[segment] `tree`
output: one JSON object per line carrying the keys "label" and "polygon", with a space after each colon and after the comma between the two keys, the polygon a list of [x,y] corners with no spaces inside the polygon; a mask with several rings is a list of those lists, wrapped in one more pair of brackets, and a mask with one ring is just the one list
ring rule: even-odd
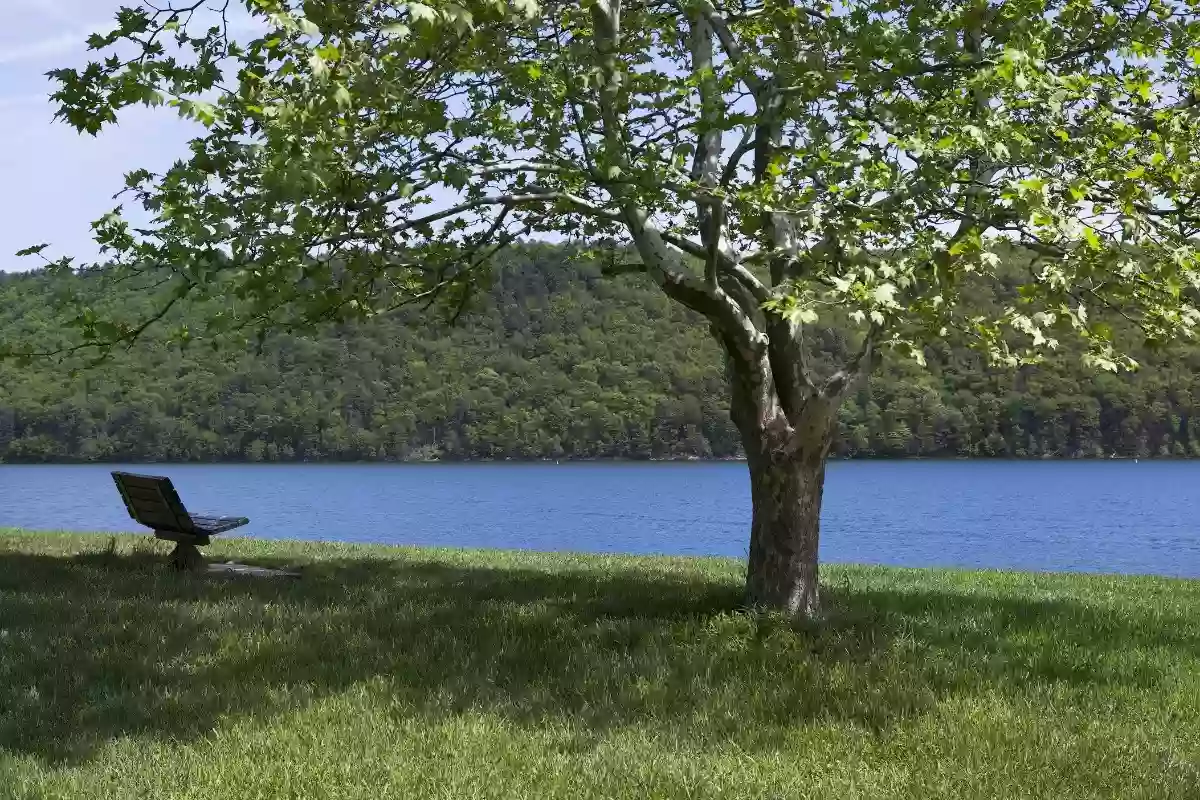
{"label": "tree", "polygon": [[[923,361],[926,345],[961,336],[1001,364],[1034,363],[1067,335],[1084,339],[1089,366],[1110,370],[1135,366],[1097,310],[1108,309],[1155,344],[1192,333],[1197,323],[1196,201],[1200,193],[1196,136],[1200,27],[1193,0],[949,0],[849,0],[837,3],[772,0],[649,0],[400,2],[393,0],[247,0],[244,9],[257,36],[235,42],[228,0],[206,17],[201,1],[121,10],[114,30],[88,40],[108,57],[81,70],[58,70],[60,117],[93,134],[130,104],[168,105],[204,126],[186,158],[162,174],[134,171],[126,188],[149,222],[134,225],[114,211],[95,225],[112,280],[165,292],[159,313],[144,320],[112,321],[86,307],[76,317],[80,346],[108,346],[137,335],[185,297],[230,299],[203,331],[176,330],[176,340],[203,338],[241,327],[266,329],[377,315],[413,302],[441,300],[460,308],[493,253],[521,238],[548,234],[597,242],[610,268],[644,270],[673,299],[703,316],[726,354],[732,415],[746,451],[754,500],[745,595],[749,604],[807,616],[818,611],[818,531],[825,463],[841,398],[889,347]],[[960,302],[967,279],[992,278],[1000,250],[1018,244],[1032,255],[1011,306],[981,315]],[[856,330],[845,362],[827,370],[805,361],[805,334],[834,315]]]}

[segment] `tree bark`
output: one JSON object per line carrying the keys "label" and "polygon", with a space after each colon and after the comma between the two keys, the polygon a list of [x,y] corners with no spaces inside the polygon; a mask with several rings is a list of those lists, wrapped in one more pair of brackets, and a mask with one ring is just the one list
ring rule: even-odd
{"label": "tree bark", "polygon": [[779,459],[766,454],[747,451],[753,509],[746,579],[746,602],[749,607],[782,611],[791,616],[813,618],[819,614],[819,525],[825,475],[825,458],[829,448],[830,435],[824,434],[809,442],[803,443],[797,456]]}
{"label": "tree bark", "polygon": [[[831,446],[839,395],[827,396],[811,385],[794,383],[792,376],[775,373],[765,359],[752,365],[729,351],[733,383],[732,416],[741,433],[749,467],[753,511],[744,600],[750,608],[781,611],[790,616],[812,618],[819,614],[819,533],[826,460]],[[788,385],[777,388],[777,381]]]}

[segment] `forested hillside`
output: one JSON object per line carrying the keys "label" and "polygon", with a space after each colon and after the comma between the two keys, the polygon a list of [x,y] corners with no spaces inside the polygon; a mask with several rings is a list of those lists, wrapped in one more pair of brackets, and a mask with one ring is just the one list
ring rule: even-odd
{"label": "forested hillside", "polygon": [[[737,434],[728,418],[721,357],[702,325],[640,276],[604,277],[598,264],[574,259],[561,247],[530,245],[507,256],[480,305],[452,326],[414,315],[322,331],[314,339],[277,335],[267,340],[261,353],[171,348],[149,340],[76,377],[50,363],[0,364],[0,460],[8,462],[83,461],[212,461],[647,458],[724,458],[738,456]],[[841,409],[837,455],[852,457],[1017,457],[1200,456],[1200,425],[1194,419],[1200,397],[1200,347],[1142,358],[1149,366],[1134,375],[1094,375],[1068,356],[1059,364],[1014,372],[987,369],[972,354],[947,346],[929,354],[929,367],[891,358]],[[57,324],[48,277],[0,275],[0,330],[51,331]],[[816,360],[842,350],[847,339],[836,329],[826,329],[812,343]]]}

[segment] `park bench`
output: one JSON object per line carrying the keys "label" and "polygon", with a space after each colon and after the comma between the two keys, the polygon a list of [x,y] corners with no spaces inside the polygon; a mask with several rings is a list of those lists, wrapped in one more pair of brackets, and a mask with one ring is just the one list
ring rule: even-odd
{"label": "park bench", "polygon": [[248,518],[190,514],[183,505],[169,478],[158,476],[150,476],[114,471],[112,475],[130,516],[139,523],[154,530],[155,538],[175,542],[175,547],[170,556],[170,563],[173,568],[181,570],[200,570],[206,565],[198,547],[209,544],[211,536],[248,524]]}

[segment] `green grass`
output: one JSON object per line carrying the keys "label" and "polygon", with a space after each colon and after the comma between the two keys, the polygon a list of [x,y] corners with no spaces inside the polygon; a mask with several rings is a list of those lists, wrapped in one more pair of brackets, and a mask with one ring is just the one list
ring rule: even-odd
{"label": "green grass", "polygon": [[229,540],[208,548],[214,558],[302,566],[302,580],[178,576],[162,569],[163,544],[137,536],[57,535],[0,531],[0,798],[653,798],[1137,798],[1200,797],[1200,583],[1151,578],[831,567],[824,571],[829,620],[817,630],[802,630],[736,613],[741,566],[733,561],[411,549]]}

